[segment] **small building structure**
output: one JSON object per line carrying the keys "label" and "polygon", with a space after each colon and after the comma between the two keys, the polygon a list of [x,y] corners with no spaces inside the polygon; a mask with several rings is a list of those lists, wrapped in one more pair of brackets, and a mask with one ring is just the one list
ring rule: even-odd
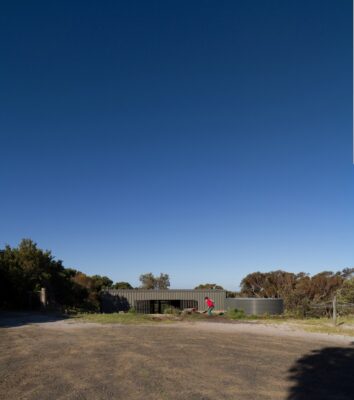
{"label": "small building structure", "polygon": [[178,309],[193,308],[200,310],[206,309],[205,302],[205,296],[209,297],[214,301],[216,310],[225,310],[225,305],[226,291],[214,289],[206,290],[179,290],[171,289],[163,290],[131,289],[108,289],[101,294],[101,306],[102,312],[108,313],[112,312],[127,311],[133,307],[139,313],[163,313],[165,308],[173,306]]}
{"label": "small building structure", "polygon": [[172,307],[179,309],[194,308],[200,311],[206,310],[205,297],[209,297],[214,301],[216,310],[229,310],[236,309],[243,310],[247,315],[278,314],[282,314],[284,310],[284,306],[283,299],[275,298],[226,298],[226,290],[211,289],[181,290],[169,289],[165,290],[131,289],[107,289],[101,293],[101,311],[105,313],[109,313],[122,311],[126,312],[133,308],[139,313],[151,314],[164,313],[164,309]]}

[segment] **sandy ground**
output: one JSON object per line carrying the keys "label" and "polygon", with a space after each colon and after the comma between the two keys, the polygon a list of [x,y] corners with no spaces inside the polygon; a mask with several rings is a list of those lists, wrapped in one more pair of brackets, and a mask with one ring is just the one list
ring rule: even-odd
{"label": "sandy ground", "polygon": [[298,399],[347,400],[354,398],[354,347],[350,338],[307,333],[295,330],[289,326],[269,326],[249,323],[221,324],[204,322],[142,325],[104,325],[43,317],[6,317],[0,317],[0,399],[149,399],[153,400],[168,399],[186,400],[199,399],[267,399],[271,400],[282,399],[294,400]]}

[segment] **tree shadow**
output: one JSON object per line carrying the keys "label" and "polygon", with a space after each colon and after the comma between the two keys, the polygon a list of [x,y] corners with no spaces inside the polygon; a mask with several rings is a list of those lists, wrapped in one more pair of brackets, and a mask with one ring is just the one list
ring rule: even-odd
{"label": "tree shadow", "polygon": [[0,328],[4,328],[19,327],[26,325],[60,321],[68,318],[67,316],[56,313],[27,312],[0,312]]}
{"label": "tree shadow", "polygon": [[354,400],[354,348],[334,347],[322,348],[324,349],[315,350],[308,354],[297,360],[294,366],[289,370],[290,376],[290,380],[294,382],[294,386],[290,390],[287,400],[314,400]]}

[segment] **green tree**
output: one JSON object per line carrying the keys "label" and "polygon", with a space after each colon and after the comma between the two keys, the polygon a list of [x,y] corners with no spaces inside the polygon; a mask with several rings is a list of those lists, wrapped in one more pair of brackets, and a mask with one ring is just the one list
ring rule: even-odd
{"label": "green tree", "polygon": [[140,275],[139,279],[141,283],[141,288],[146,289],[155,289],[156,283],[156,281],[154,275],[151,273],[146,273],[141,275]]}
{"label": "green tree", "polygon": [[343,284],[341,289],[338,292],[338,301],[341,303],[350,303],[354,304],[354,278],[350,278],[350,279],[345,280]]}
{"label": "green tree", "polygon": [[167,289],[171,286],[170,285],[169,275],[167,274],[160,273],[160,275],[154,279],[156,279],[156,289]]}
{"label": "green tree", "polygon": [[111,287],[114,289],[133,289],[133,287],[129,284],[131,283],[125,282],[117,282]]}
{"label": "green tree", "polygon": [[8,265],[6,262],[5,257],[5,251],[1,249],[0,254],[0,307],[4,307],[8,306],[10,296],[11,292],[13,289],[12,281]]}
{"label": "green tree", "polygon": [[146,289],[168,289],[170,285],[169,275],[167,274],[160,273],[160,275],[159,276],[155,276],[151,273],[148,273],[140,275],[139,279],[141,283],[141,288]]}
{"label": "green tree", "polygon": [[223,290],[225,289],[221,286],[214,283],[206,283],[204,284],[199,284],[196,288],[195,286],[195,290],[200,289],[214,289]]}
{"label": "green tree", "polygon": [[91,276],[92,282],[92,287],[96,292],[100,292],[102,289],[111,288],[112,288],[113,282],[112,280],[105,276],[96,275],[92,275],[94,276]]}
{"label": "green tree", "polygon": [[12,248],[8,245],[4,249],[0,251],[0,307],[11,308],[27,308],[31,303],[30,299],[38,300],[38,292],[42,287],[46,288],[49,300],[51,305],[56,307],[67,306],[83,308],[94,310],[99,310],[99,293],[105,287],[110,287],[113,283],[108,277],[96,275],[92,277],[86,275],[81,272],[71,268],[64,268],[61,260],[55,260],[50,251],[39,249],[36,243],[29,239],[25,239],[20,242],[18,247]]}
{"label": "green tree", "polygon": [[100,303],[99,292],[95,286],[95,280],[91,277],[79,271],[71,279],[74,285],[75,297],[75,302],[74,306],[85,309],[95,311],[99,311]]}
{"label": "green tree", "polygon": [[6,279],[7,284],[7,288],[2,297],[2,303],[7,307],[21,308],[28,306],[30,297],[37,298],[36,292],[42,287],[46,288],[50,299],[54,302],[65,301],[70,291],[70,286],[61,260],[55,260],[50,251],[44,251],[38,248],[36,243],[29,239],[23,239],[17,248],[12,248],[8,246],[1,252],[2,278]]}
{"label": "green tree", "polygon": [[331,300],[338,289],[340,289],[344,282],[344,279],[340,273],[334,273],[330,271],[324,271],[311,277],[308,294],[310,300],[316,303]]}

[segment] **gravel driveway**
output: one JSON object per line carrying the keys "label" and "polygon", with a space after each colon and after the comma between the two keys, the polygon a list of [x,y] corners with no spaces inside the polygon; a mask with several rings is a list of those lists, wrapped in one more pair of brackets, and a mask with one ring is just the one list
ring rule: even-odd
{"label": "gravel driveway", "polygon": [[354,348],[347,339],[329,338],[320,335],[298,334],[260,326],[255,329],[252,324],[231,325],[206,323],[181,323],[161,325],[103,325],[74,322],[70,320],[11,318],[4,319],[0,318],[0,399],[74,399],[171,400],[214,399],[251,400],[264,399],[275,400],[322,399],[349,400],[354,398]]}

